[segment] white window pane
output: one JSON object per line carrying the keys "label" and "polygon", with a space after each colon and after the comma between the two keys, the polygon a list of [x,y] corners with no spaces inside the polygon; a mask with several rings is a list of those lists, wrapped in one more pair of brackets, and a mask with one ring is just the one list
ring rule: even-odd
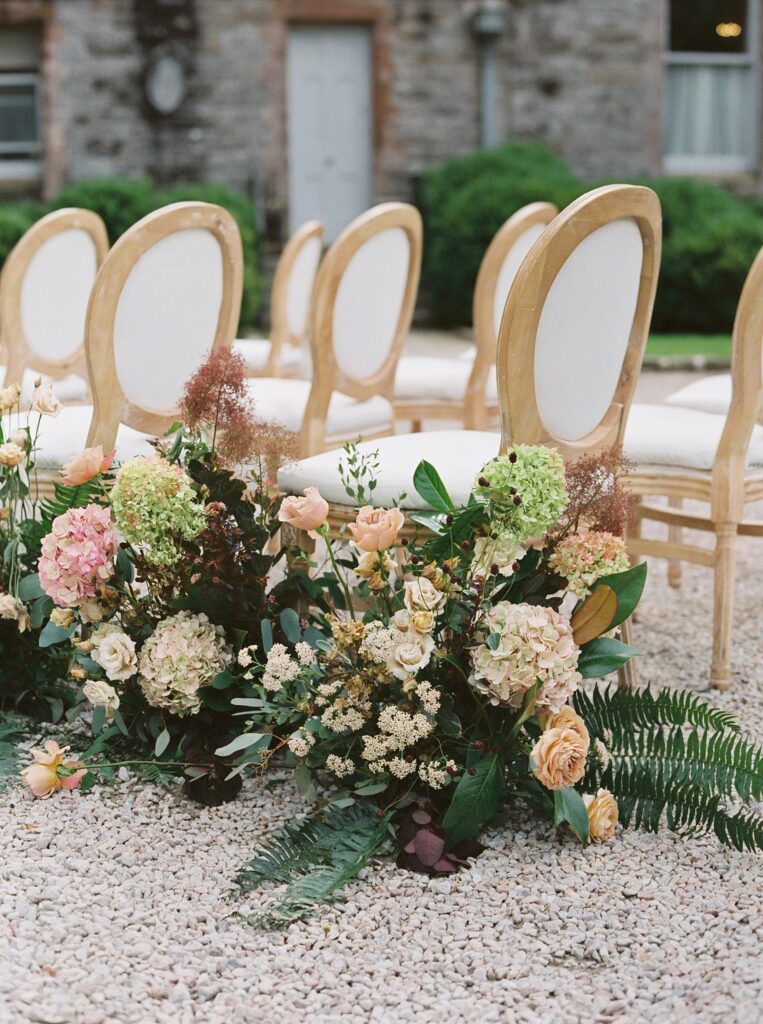
{"label": "white window pane", "polygon": [[667,68],[667,96],[665,153],[668,157],[725,158],[740,166],[752,166],[754,162],[754,79],[751,67],[712,65],[674,66]]}

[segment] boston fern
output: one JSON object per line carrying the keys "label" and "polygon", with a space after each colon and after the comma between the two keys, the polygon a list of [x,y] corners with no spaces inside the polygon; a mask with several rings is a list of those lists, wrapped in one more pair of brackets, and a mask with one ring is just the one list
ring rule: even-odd
{"label": "boston fern", "polygon": [[763,850],[763,819],[735,803],[763,799],[763,750],[744,737],[734,717],[711,707],[689,692],[665,690],[656,696],[646,689],[630,692],[599,688],[590,693],[578,691],[573,698],[574,708],[584,719],[597,753],[590,761],[582,786],[586,789],[608,788],[618,800],[621,823],[656,831],[665,815],[665,825],[677,833],[691,835],[715,833],[722,842],[738,849]]}

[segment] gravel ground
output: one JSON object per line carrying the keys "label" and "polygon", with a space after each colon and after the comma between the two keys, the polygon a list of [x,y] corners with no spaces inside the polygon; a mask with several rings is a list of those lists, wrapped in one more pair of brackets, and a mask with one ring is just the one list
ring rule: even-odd
{"label": "gravel ground", "polygon": [[[427,880],[380,862],[348,891],[348,901],[284,932],[255,932],[238,915],[256,904],[253,896],[240,903],[231,897],[231,879],[262,837],[304,808],[290,781],[270,787],[251,781],[238,801],[217,810],[202,809],[143,783],[127,782],[82,796],[75,792],[37,802],[17,783],[0,800],[0,1024],[325,1024],[362,1022],[512,1022],[622,1024],[757,1024],[763,1017],[763,968],[761,959],[763,858],[726,850],[711,839],[683,841],[670,836],[623,833],[612,843],[582,850],[572,838],[556,839],[547,825],[515,815],[488,836],[489,848],[469,871],[449,880]],[[642,606],[635,640],[644,651],[640,675],[659,684],[704,688],[710,652],[711,573],[687,566],[681,592],[666,587],[664,565],[656,562]],[[760,657],[760,549],[751,539],[741,544],[733,689],[711,699],[740,715],[753,734],[763,741],[763,668]]]}

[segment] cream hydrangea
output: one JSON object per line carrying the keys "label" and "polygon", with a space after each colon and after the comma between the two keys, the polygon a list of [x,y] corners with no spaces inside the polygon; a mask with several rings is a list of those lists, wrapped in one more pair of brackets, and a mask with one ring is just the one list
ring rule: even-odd
{"label": "cream hydrangea", "polygon": [[552,609],[539,606],[499,602],[484,617],[481,623],[482,642],[472,650],[472,683],[479,692],[488,695],[492,704],[517,708],[521,706],[525,693],[540,678],[542,685],[536,700],[536,708],[559,711],[576,689],[581,678],[577,670],[579,649],[575,643],[569,621]]}
{"label": "cream hydrangea", "polygon": [[189,478],[183,469],[158,456],[137,457],[120,466],[111,495],[111,503],[116,525],[129,542],[139,547],[146,559],[156,565],[168,565],[177,562],[183,552],[179,542],[193,540],[203,529],[206,521],[203,507],[198,503]]}
{"label": "cream hydrangea", "polygon": [[204,614],[197,614],[184,610],[162,621],[141,648],[138,665],[140,686],[149,705],[167,710],[181,717],[198,713],[202,704],[197,691],[211,683],[215,676],[222,671],[231,660],[231,653],[224,641],[223,628],[214,626]]}
{"label": "cream hydrangea", "polygon": [[473,489],[476,497],[491,503],[491,518],[499,533],[508,535],[521,544],[544,535],[557,524],[568,500],[563,459],[557,450],[542,446],[534,446],[517,444],[510,451],[493,459],[485,465],[477,476]]}
{"label": "cream hydrangea", "polygon": [[590,531],[586,533],[571,534],[559,543],[549,561],[549,566],[567,581],[567,590],[579,598],[587,597],[595,581],[603,576],[626,571],[630,565],[625,542],[622,538],[606,531]]}

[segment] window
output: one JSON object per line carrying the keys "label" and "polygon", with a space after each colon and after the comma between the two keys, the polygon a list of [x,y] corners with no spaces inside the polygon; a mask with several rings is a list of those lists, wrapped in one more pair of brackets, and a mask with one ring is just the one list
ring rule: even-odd
{"label": "window", "polygon": [[757,148],[756,127],[755,45],[756,25],[754,0],[669,0],[669,50],[667,57],[665,128],[665,166],[668,171],[680,173],[731,173],[749,170],[755,165]]}
{"label": "window", "polygon": [[0,35],[0,178],[26,180],[38,178],[41,170],[42,138],[39,91],[40,87],[39,63],[40,59],[39,34],[29,30],[1,30]]}

